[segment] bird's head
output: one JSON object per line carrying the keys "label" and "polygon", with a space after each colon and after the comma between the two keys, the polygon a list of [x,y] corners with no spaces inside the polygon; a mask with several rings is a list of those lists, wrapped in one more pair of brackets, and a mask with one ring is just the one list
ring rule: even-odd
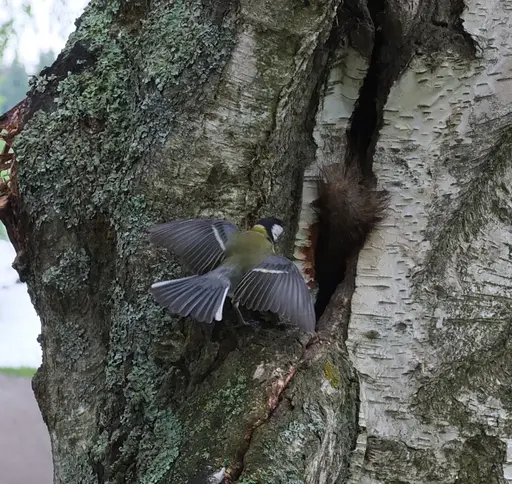
{"label": "bird's head", "polygon": [[282,233],[284,229],[284,224],[282,220],[272,217],[261,218],[253,227],[253,230],[264,232],[269,239],[272,243],[276,243],[277,240]]}

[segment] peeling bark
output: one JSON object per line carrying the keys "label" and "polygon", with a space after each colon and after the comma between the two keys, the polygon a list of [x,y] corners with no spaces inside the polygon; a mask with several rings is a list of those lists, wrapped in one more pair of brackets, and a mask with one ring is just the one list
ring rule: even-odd
{"label": "peeling bark", "polygon": [[[506,448],[510,436],[509,359],[511,181],[508,91],[510,80],[508,3],[464,6],[460,1],[377,2],[326,0],[302,2],[92,0],[57,62],[35,79],[23,115],[23,131],[16,139],[15,183],[8,212],[2,211],[23,262],[18,265],[42,321],[43,364],[34,379],[34,389],[51,437],[57,483],[365,483],[502,483],[512,479]],[[345,275],[318,324],[318,334],[312,341],[290,328],[263,321],[260,326],[239,328],[229,310],[225,321],[212,327],[178,319],[158,308],[146,291],[153,281],[181,275],[182,270],[168,254],[149,246],[145,232],[149,225],[173,218],[219,216],[246,226],[263,214],[280,216],[289,226],[281,251],[295,255],[312,282],[311,247],[317,167],[333,160],[358,167],[369,181],[377,181],[393,195],[389,216],[360,253],[346,253]]]}

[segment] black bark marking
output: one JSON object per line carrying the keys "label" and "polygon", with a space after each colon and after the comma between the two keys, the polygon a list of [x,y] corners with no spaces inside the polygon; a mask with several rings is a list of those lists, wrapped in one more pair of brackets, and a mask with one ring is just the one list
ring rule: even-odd
{"label": "black bark marking", "polygon": [[[464,23],[461,16],[466,7],[464,0],[449,0],[445,3],[438,0],[435,4],[431,20],[432,25],[445,31],[445,35],[440,36],[445,45],[454,45],[459,48],[459,52],[466,54],[470,58],[475,57],[479,48],[478,42],[464,29]],[[430,32],[430,36],[434,39],[436,38],[435,32]],[[444,47],[440,44],[440,48]]]}
{"label": "black bark marking", "polygon": [[[79,41],[74,44],[69,51],[65,50],[59,55],[53,65],[48,67],[44,68],[36,79],[36,85],[32,80],[32,86],[27,99],[30,100],[30,106],[26,115],[26,120],[30,119],[37,110],[51,111],[55,105],[55,100],[58,96],[58,89],[59,83],[70,75],[79,73],[94,66],[97,60],[97,56],[89,45],[84,41]],[[37,82],[44,82],[44,88],[39,90]]]}

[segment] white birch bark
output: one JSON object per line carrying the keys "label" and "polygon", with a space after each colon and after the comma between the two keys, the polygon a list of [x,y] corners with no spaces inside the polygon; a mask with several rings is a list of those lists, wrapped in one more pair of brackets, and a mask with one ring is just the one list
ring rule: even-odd
{"label": "white birch bark", "polygon": [[[391,203],[386,220],[360,253],[346,347],[360,376],[360,434],[351,461],[351,484],[404,483],[457,483],[512,482],[512,401],[510,394],[512,359],[509,354],[512,286],[512,203],[510,193],[512,185],[511,139],[512,57],[510,2],[471,2],[463,16],[465,29],[481,47],[476,59],[469,61],[448,48],[434,60],[417,54],[394,84],[385,106],[384,120],[374,158],[374,170],[381,186],[391,191]],[[319,147],[317,163],[337,146],[343,154],[345,140],[333,138],[344,129],[351,114],[363,64],[348,48],[342,56],[351,59],[350,65],[335,65],[317,119],[316,137]],[[302,204],[307,207],[314,194]]]}

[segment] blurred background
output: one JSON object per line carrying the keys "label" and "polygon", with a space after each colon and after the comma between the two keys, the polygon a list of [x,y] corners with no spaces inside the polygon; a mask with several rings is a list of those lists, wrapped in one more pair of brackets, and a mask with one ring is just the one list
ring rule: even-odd
{"label": "blurred background", "polygon": [[[89,0],[0,0],[0,114],[7,111],[23,99],[28,89],[29,78],[37,74],[45,67],[51,65],[60,51],[64,46],[67,38],[74,29],[74,21],[82,12]],[[4,227],[0,225],[0,368],[11,368],[11,374],[17,368],[25,367],[35,369],[41,363],[41,352],[37,337],[40,331],[39,320],[30,302],[25,285],[19,282],[18,276],[11,266],[15,256],[14,250],[8,240]],[[7,177],[9,173],[0,173],[3,178]],[[4,145],[0,139],[0,149]]]}
{"label": "blurred background", "polygon": [[[26,285],[20,282],[17,274],[11,266],[15,256],[15,252],[7,237],[5,229],[0,221],[0,484],[51,484],[53,479],[49,438],[31,388],[31,378],[41,362],[41,349],[37,339],[40,332],[40,322],[28,295]],[[7,111],[23,99],[28,89],[29,78],[37,74],[45,67],[51,65],[64,46],[69,35],[74,29],[74,22],[89,2],[88,0],[0,0],[0,115]],[[0,173],[4,180],[8,179],[8,170]],[[0,139],[0,151],[4,142]]]}

